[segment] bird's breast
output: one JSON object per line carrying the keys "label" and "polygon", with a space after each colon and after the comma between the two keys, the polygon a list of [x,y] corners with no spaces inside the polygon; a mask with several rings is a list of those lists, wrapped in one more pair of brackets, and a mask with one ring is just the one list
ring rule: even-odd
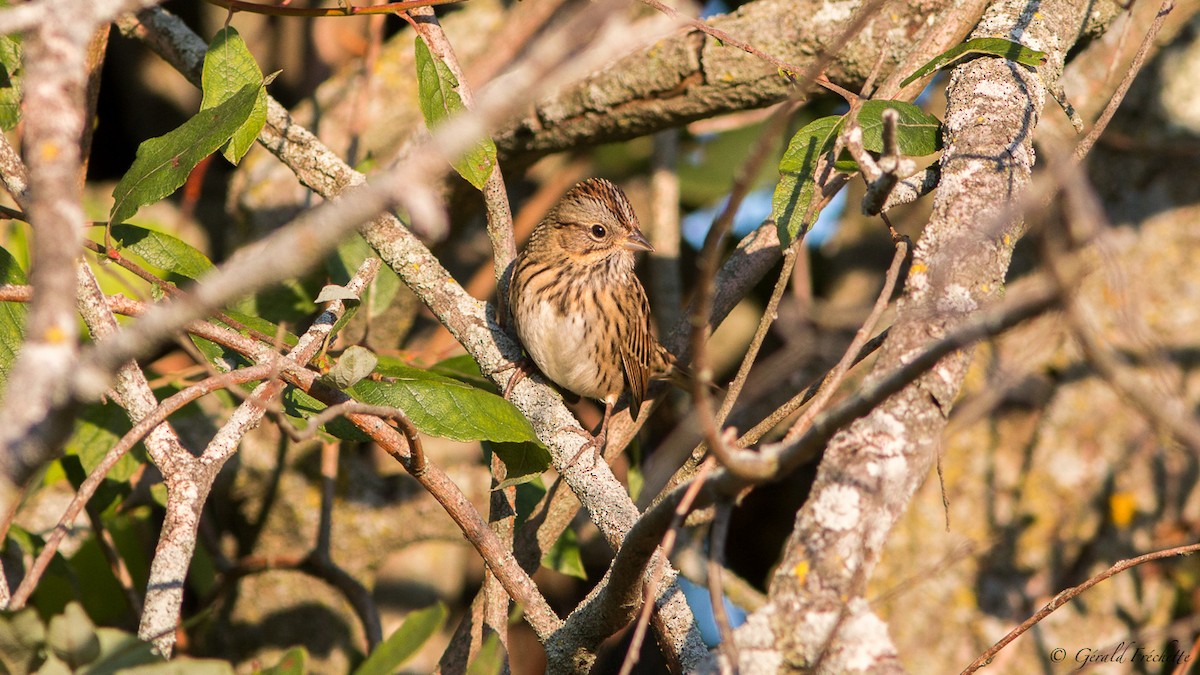
{"label": "bird's breast", "polygon": [[601,401],[614,392],[612,384],[605,382],[597,361],[598,343],[594,336],[595,326],[589,327],[583,316],[577,313],[562,314],[551,302],[533,300],[520,303],[517,320],[519,335],[528,353],[543,374],[560,386],[576,394]]}

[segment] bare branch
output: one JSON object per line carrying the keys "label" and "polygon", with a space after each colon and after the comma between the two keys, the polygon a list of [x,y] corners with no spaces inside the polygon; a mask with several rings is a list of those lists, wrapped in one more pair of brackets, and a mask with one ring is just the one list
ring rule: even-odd
{"label": "bare branch", "polygon": [[1083,583],[1060,592],[1040,610],[1020,625],[1011,631],[963,670],[964,675],[975,672],[989,663],[999,651],[1059,608],[1097,584],[1133,567],[1149,562],[1166,558],[1192,554],[1200,550],[1200,544],[1193,544],[1158,551],[1119,561],[1104,571],[1090,578]]}
{"label": "bare branch", "polygon": [[166,399],[125,434],[119,442],[110,449],[80,487],[55,528],[46,539],[45,543],[37,558],[10,601],[9,608],[14,610],[23,607],[37,585],[71,525],[98,488],[109,470],[139,441],[152,430],[165,422],[170,415],[189,403],[207,394],[230,385],[254,381],[268,377],[276,366],[269,362],[213,377],[182,390]]}
{"label": "bare branch", "polygon": [[26,32],[43,29],[46,25],[62,21],[75,21],[74,29],[91,34],[95,27],[108,22],[120,15],[158,4],[162,0],[99,0],[92,2],[63,3],[52,0],[35,0],[0,10],[0,24],[6,33]]}
{"label": "bare branch", "polygon": [[[36,291],[29,310],[25,343],[11,370],[0,408],[0,513],[9,510],[14,490],[55,454],[70,432],[73,408],[61,385],[71,375],[77,356],[78,334],[74,305],[75,278],[74,259],[78,251],[79,227],[84,218],[82,207],[80,139],[83,133],[86,80],[86,48],[100,17],[91,8],[73,16],[74,7],[58,3],[32,3],[1,11],[0,25],[34,28],[24,44],[26,68],[24,100],[25,148],[30,161],[27,208],[34,231],[30,283]],[[25,27],[18,13],[28,8],[41,18]]]}
{"label": "bare branch", "polygon": [[[283,382],[274,379],[261,383],[234,412],[213,438],[200,457],[182,456],[179,462],[161,468],[168,491],[167,513],[154,558],[151,563],[145,606],[138,633],[142,639],[152,641],[163,655],[172,651],[183,595],[183,585],[195,546],[200,514],[218,472],[236,449],[242,437],[261,420],[266,404],[282,391]],[[284,360],[292,367],[302,369],[321,347],[344,310],[344,300],[332,300]],[[345,287],[359,295],[375,276],[380,264],[378,260],[369,257]]]}

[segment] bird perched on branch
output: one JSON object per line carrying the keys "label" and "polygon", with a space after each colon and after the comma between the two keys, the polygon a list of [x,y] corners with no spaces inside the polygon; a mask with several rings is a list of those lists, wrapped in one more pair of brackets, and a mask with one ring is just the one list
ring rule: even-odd
{"label": "bird perched on branch", "polygon": [[[589,443],[601,456],[615,402],[624,391],[630,392],[630,415],[636,417],[651,379],[665,379],[676,373],[675,358],[662,346],[652,332],[650,307],[644,290],[634,271],[636,252],[654,250],[640,230],[638,220],[624,192],[610,181],[594,178],[578,183],[562,197],[535,229],[524,250],[515,261],[509,288],[508,303],[524,350],[547,378],[569,392],[605,403],[602,425]],[[509,380],[509,391],[520,375]]]}

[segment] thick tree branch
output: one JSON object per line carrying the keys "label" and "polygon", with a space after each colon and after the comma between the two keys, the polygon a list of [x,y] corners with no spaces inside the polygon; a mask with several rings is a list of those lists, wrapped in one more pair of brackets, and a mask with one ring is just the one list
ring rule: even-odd
{"label": "thick tree branch", "polygon": [[[934,369],[831,439],[809,500],[801,510],[771,588],[771,603],[739,635],[743,662],[772,654],[788,663],[818,665],[829,672],[900,669],[884,625],[860,603],[847,605],[846,599],[860,596],[893,523],[931,467],[941,432],[969,361],[969,351],[946,356]],[[1086,9],[1069,2],[996,2],[990,7],[975,35],[1001,35],[1049,53],[1049,62],[1037,73],[1001,59],[978,59],[956,67],[949,84],[942,180],[931,219],[918,246],[897,319],[866,387],[920,351],[931,336],[942,336],[970,318],[986,300],[1000,293],[1013,246],[1023,227],[1012,207],[1028,183],[1033,162],[1032,136],[1044,98],[1045,82],[1058,79],[1067,51],[1080,34]],[[754,634],[767,626],[780,642],[768,648]],[[776,623],[771,618],[785,616],[789,621]],[[796,632],[796,621],[809,629]]]}
{"label": "thick tree branch", "polygon": [[[635,137],[728,112],[767,106],[786,99],[797,86],[813,91],[815,85],[791,80],[813,64],[818,55],[834,43],[864,2],[827,2],[823,0],[760,0],[746,4],[731,14],[714,18],[705,23],[739,39],[752,40],[755,48],[797,68],[797,73],[785,74],[775,65],[692,29],[627,56],[608,68],[538,104],[531,114],[496,134],[497,145],[508,154],[530,156]],[[892,66],[903,56],[915,33],[939,29],[925,19],[954,5],[950,0],[917,7],[897,2],[870,22],[867,27],[836,54],[826,71],[827,78],[845,88],[858,90],[883,51],[887,63]]]}

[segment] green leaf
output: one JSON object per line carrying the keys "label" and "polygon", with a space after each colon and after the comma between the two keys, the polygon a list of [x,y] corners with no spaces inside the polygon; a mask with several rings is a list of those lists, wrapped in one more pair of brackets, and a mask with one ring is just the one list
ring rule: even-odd
{"label": "green leaf", "polygon": [[[20,107],[22,92],[21,82],[23,69],[21,59],[21,40],[19,35],[0,35],[0,131],[12,130],[20,120]],[[0,7],[8,6],[8,2],[0,2]]]}
{"label": "green leaf", "polygon": [[905,156],[913,156],[918,157],[932,154],[941,148],[941,123],[938,118],[925,112],[915,105],[903,101],[881,100],[873,100],[863,103],[858,116],[858,122],[863,132],[863,145],[867,151],[878,153],[883,151],[882,134],[883,123],[882,118],[884,110],[893,109],[898,113],[897,138],[900,153]]}
{"label": "green leaf", "polygon": [[[228,100],[245,86],[263,84],[263,76],[261,70],[239,34],[234,28],[226,26],[213,37],[205,57],[202,78],[203,99],[201,105],[201,111],[210,109]],[[230,163],[236,165],[254,143],[266,120],[267,100],[265,88],[260,87],[250,114],[231,136],[222,153]]]}
{"label": "green leaf", "polygon": [[373,371],[378,361],[376,355],[366,348],[356,345],[352,345],[346,349],[338,359],[333,368],[319,378],[324,382],[340,390],[346,389],[363,380]]}
{"label": "green leaf", "polygon": [[265,288],[235,304],[235,308],[244,315],[258,317],[263,321],[286,324],[290,326],[306,325],[314,315],[314,300],[322,285],[314,274],[301,278],[287,279],[275,285]]}
{"label": "green leaf", "polygon": [[109,219],[111,223],[121,223],[134,215],[141,206],[155,202],[169,195],[181,186],[198,163],[226,143],[249,117],[262,87],[260,83],[245,85],[226,101],[207,110],[203,110],[176,129],[162,136],[145,141],[139,145],[135,161],[127,173],[121,178],[113,192],[114,202]]}
{"label": "green leaf", "polygon": [[166,485],[162,483],[156,483],[150,487],[150,493],[153,501],[161,507],[166,508],[168,501],[168,491]]}
{"label": "green leaf", "polygon": [[[86,475],[92,472],[111,448],[133,427],[123,409],[113,404],[93,404],[85,407],[76,420],[74,430],[66,444],[64,453],[68,456],[77,456]],[[108,479],[119,482],[127,481],[141,464],[137,456],[145,452],[139,442],[137,454],[128,453],[117,462],[107,475]]]}
{"label": "green leaf", "polygon": [[499,675],[502,671],[505,656],[503,650],[503,646],[499,639],[499,635],[495,632],[488,632],[474,660],[469,664],[466,675]]}
{"label": "green leaf", "polygon": [[306,675],[307,650],[302,646],[292,648],[282,656],[277,664],[263,670],[259,671],[259,675]]}
{"label": "green leaf", "polygon": [[430,367],[430,371],[455,379],[475,387],[498,393],[498,389],[492,381],[483,376],[477,362],[468,354],[462,354],[442,360]]}
{"label": "green leaf", "polygon": [[976,55],[987,55],[1001,57],[1031,67],[1037,67],[1045,64],[1047,57],[1046,53],[1028,48],[1016,42],[1001,38],[976,38],[951,48],[932,59],[904,80],[901,84],[902,88],[938,69],[946,67],[967,56]]}
{"label": "green leaf", "polygon": [[99,658],[82,672],[88,675],[106,675],[126,672],[130,669],[141,665],[163,663],[163,658],[155,652],[152,644],[141,640],[137,636],[114,628],[100,627],[96,631],[101,646]]}
{"label": "green leaf", "polygon": [[[328,406],[304,392],[289,386],[285,391],[282,399],[285,413],[294,421],[297,429],[307,429],[307,419],[323,411]],[[325,432],[333,437],[354,442],[369,442],[371,438],[344,417],[337,417],[321,427]]]}
{"label": "green leaf", "polygon": [[547,490],[541,477],[537,476],[533,480],[517,485],[515,500],[516,524],[519,527],[524,524],[545,495]]}
{"label": "green leaf", "polygon": [[292,332],[285,330],[281,331],[280,326],[276,323],[253,314],[249,314],[233,309],[227,309],[224,313],[230,319],[239,323],[247,329],[251,329],[272,338],[278,338],[281,343],[293,348],[298,342],[299,338]]}
{"label": "green leaf", "polygon": [[573,529],[567,528],[550,549],[544,555],[541,562],[542,566],[579,579],[586,580],[587,576],[583,565],[577,537]]}
{"label": "green leaf", "polygon": [[432,435],[462,441],[485,440],[510,443],[539,442],[527,419],[511,404],[499,396],[452,379],[413,367],[387,356],[381,357],[376,372],[387,377],[389,381],[363,380],[347,391],[356,399],[369,404],[390,406],[402,410],[420,431]]}
{"label": "green leaf", "polygon": [[129,224],[114,224],[111,229],[111,235],[122,253],[135,255],[166,274],[167,279],[178,283],[184,280],[195,281],[214,268],[213,263],[201,251],[172,235]]}
{"label": "green leaf", "polygon": [[[340,243],[335,254],[326,259],[326,268],[335,284],[347,284],[366,258],[371,257],[378,257],[361,235],[355,234]],[[400,279],[388,265],[382,265],[375,278],[361,298],[363,305],[367,310],[370,318],[380,317],[388,308],[400,289],[401,285]]]}
{"label": "green leaf", "polygon": [[421,648],[430,637],[440,630],[448,615],[448,611],[445,605],[439,602],[427,608],[411,612],[400,627],[374,650],[366,660],[354,671],[356,675],[390,675],[396,672],[401,665]]}
{"label": "green leaf", "polygon": [[36,610],[32,608],[26,608],[12,614],[0,614],[0,672],[10,673],[14,675],[23,675],[30,672],[36,667],[41,648],[45,641],[45,628],[40,619]]}
{"label": "green leaf", "polygon": [[[14,302],[2,302],[0,306],[0,388],[6,382],[8,374],[22,345],[27,310],[24,303]],[[26,284],[25,274],[15,259],[7,250],[0,248],[0,284]]]}
{"label": "green leaf", "polygon": [[528,442],[524,443],[488,443],[488,448],[497,454],[504,463],[506,468],[506,479],[499,484],[497,488],[503,488],[528,482],[537,477],[549,467],[551,459],[549,451],[538,443]]}
{"label": "green leaf", "polygon": [[827,116],[815,120],[799,130],[792,138],[779,164],[780,179],[773,196],[773,215],[778,231],[781,248],[786,249],[795,241],[802,237],[818,214],[816,210],[806,219],[806,214],[815,190],[815,173],[820,157],[832,149],[843,119],[839,116]]}
{"label": "green leaf", "polygon": [[62,614],[51,618],[47,632],[47,644],[53,651],[56,656],[75,669],[93,661],[101,654],[101,646],[95,630],[95,626],[84,611],[81,605],[76,602],[72,602],[67,605]]}
{"label": "green leaf", "polygon": [[[423,39],[417,37],[415,45],[415,60],[417,71],[419,104],[427,126],[432,129],[444,120],[466,108],[458,91],[459,82],[446,64],[432,54]],[[485,138],[452,164],[460,175],[478,189],[482,189],[496,164],[496,146],[490,138]]]}
{"label": "green leaf", "polygon": [[228,662],[212,659],[199,659],[175,658],[171,661],[149,664],[121,670],[120,675],[235,675],[235,670]]}

